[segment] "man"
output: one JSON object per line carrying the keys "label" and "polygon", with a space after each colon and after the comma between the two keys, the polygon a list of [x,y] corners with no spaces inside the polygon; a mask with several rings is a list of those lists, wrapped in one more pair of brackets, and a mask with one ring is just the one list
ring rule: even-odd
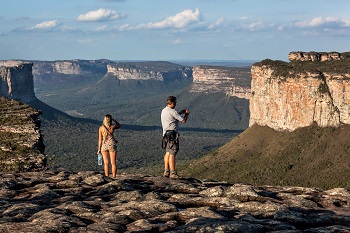
{"label": "man", "polygon": [[[176,102],[176,97],[170,95],[167,99],[167,106],[162,110],[161,115],[161,120],[163,131],[163,139],[162,146],[166,151],[164,158],[164,177],[169,177],[173,179],[179,178],[175,170],[175,157],[179,149],[179,143],[178,124],[179,122],[186,123],[189,113],[190,113],[188,109],[180,111],[179,113],[175,110]],[[181,114],[185,114],[183,118]]]}

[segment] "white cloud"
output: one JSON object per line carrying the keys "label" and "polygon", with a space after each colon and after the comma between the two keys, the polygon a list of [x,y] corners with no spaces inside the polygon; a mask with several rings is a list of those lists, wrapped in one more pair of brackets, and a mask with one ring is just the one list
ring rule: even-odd
{"label": "white cloud", "polygon": [[251,22],[248,26],[248,30],[251,31],[255,31],[264,29],[265,27],[264,23],[260,21],[252,23]]}
{"label": "white cloud", "polygon": [[223,23],[224,19],[223,18],[219,18],[221,19],[218,19],[215,23],[208,26],[207,29],[212,30],[210,29],[214,29]]}
{"label": "white cloud", "polygon": [[169,42],[172,44],[181,44],[182,40],[181,42],[181,39],[177,38],[179,39],[176,39]]}
{"label": "white cloud", "polygon": [[171,28],[175,28],[180,29],[194,22],[196,22],[200,20],[200,12],[198,8],[197,7],[195,11],[189,10],[185,10],[173,16],[171,16],[161,21],[157,22],[152,22],[145,24],[141,24],[131,29],[156,29]]}
{"label": "white cloud", "polygon": [[105,25],[99,27],[98,28],[97,26],[96,31],[109,31],[110,30],[109,26]]}
{"label": "white cloud", "polygon": [[57,27],[59,24],[57,20],[53,20],[51,21],[46,21],[38,24],[33,28],[38,29],[51,29]]}
{"label": "white cloud", "polygon": [[107,9],[102,9],[102,8],[100,9],[95,11],[91,11],[85,14],[82,14],[78,16],[77,20],[80,21],[102,21],[115,20],[120,19],[126,17],[125,15],[118,13],[115,12],[115,11]]}
{"label": "white cloud", "polygon": [[350,19],[342,19],[331,17],[319,17],[309,20],[295,23],[296,28],[297,27],[306,28],[325,27],[332,27],[336,28],[341,27],[350,27]]}
{"label": "white cloud", "polygon": [[124,24],[124,25],[119,26],[119,30],[122,31],[128,30],[132,28],[132,26],[128,24]]}

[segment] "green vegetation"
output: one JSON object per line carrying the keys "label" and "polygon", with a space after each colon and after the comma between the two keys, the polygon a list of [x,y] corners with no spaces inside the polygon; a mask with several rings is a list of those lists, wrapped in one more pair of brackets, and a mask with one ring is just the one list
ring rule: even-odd
{"label": "green vegetation", "polygon": [[28,140],[28,135],[24,132],[12,132],[11,128],[20,129],[27,125],[32,125],[33,123],[32,114],[38,114],[35,109],[28,105],[18,101],[14,100],[10,100],[4,97],[0,97],[0,112],[1,116],[0,121],[1,125],[0,136],[0,172],[16,171],[17,172],[25,171],[26,161],[19,158],[24,158],[30,155],[36,154],[40,152],[38,148],[32,148],[25,145]]}
{"label": "green vegetation", "polygon": [[183,175],[209,179],[248,183],[256,185],[271,185],[294,186],[316,187],[326,189],[338,187],[350,188],[350,125],[344,125],[338,128],[320,128],[316,125],[299,129],[293,132],[277,132],[267,127],[263,127],[254,125],[216,151],[210,153],[202,158],[191,162],[191,166],[182,170]]}
{"label": "green vegetation", "polygon": [[[178,158],[178,164],[184,164],[195,158],[199,158],[210,151],[223,145],[247,126],[249,117],[248,108],[248,102],[220,94],[211,95],[191,94],[186,91],[179,95],[179,110],[187,106],[192,110],[188,123],[180,126],[180,135],[181,146]],[[121,108],[111,112],[112,116],[116,117],[123,127],[115,133],[118,140],[118,171],[141,171],[156,175],[161,174],[163,155],[164,151],[160,148],[161,140],[160,112],[165,106],[166,95],[158,97],[153,97],[138,101],[129,107]],[[57,169],[63,168],[77,171],[84,170],[97,170],[102,168],[97,166],[97,131],[105,112],[101,113],[101,120],[89,120],[78,118],[73,118],[63,114],[55,113],[53,109],[45,109],[42,105],[36,107],[43,110],[42,121],[42,133],[46,147],[45,152],[48,156],[50,168]],[[240,107],[245,111],[240,112],[234,109],[235,100],[244,105]],[[131,117],[119,117],[124,110],[126,115]],[[145,110],[140,112],[140,108]],[[204,103],[207,107],[203,108]]]}
{"label": "green vegetation", "polygon": [[350,59],[337,60],[325,61],[297,61],[285,62],[277,60],[278,61],[268,59],[262,60],[264,61],[252,64],[255,66],[268,66],[274,68],[274,75],[279,77],[286,78],[294,78],[298,77],[298,74],[303,73],[309,72],[314,73],[325,73],[348,74],[350,73]]}

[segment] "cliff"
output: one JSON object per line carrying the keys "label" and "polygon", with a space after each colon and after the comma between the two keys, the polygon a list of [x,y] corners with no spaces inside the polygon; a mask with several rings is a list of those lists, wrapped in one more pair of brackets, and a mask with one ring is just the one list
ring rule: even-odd
{"label": "cliff", "polygon": [[116,77],[120,80],[150,80],[167,81],[182,80],[180,79],[192,80],[192,68],[168,62],[116,62],[118,63],[108,64],[107,67],[107,74],[112,75]]}
{"label": "cliff", "polygon": [[2,96],[7,97],[11,99],[15,99],[24,102],[30,102],[36,100],[36,97],[34,92],[34,88],[32,70],[33,63],[28,62],[16,61],[0,61],[0,97]]}
{"label": "cliff", "polygon": [[258,186],[185,178],[177,180],[172,180],[167,178],[136,174],[119,174],[116,179],[105,178],[101,174],[91,171],[83,171],[78,173],[66,172],[37,172],[14,174],[4,173],[0,175],[0,196],[1,202],[0,217],[0,231],[5,232],[149,232],[244,232],[248,233],[265,232],[350,232],[350,193],[348,189],[338,188],[327,190],[300,187]]}
{"label": "cliff", "polygon": [[9,171],[15,172],[30,171],[36,171],[44,169],[46,165],[46,158],[44,154],[44,150],[45,148],[40,130],[41,121],[40,121],[39,117],[41,113],[30,106],[21,102],[20,102],[2,97],[0,99],[0,111],[1,115],[0,122],[0,172]]}
{"label": "cliff", "polygon": [[[267,126],[276,130],[287,130],[292,131],[298,128],[309,126],[315,122],[321,127],[337,127],[342,124],[350,124],[350,67],[349,69],[350,59],[346,53],[336,56],[333,54],[321,54],[319,60],[312,58],[306,60],[299,58],[295,58],[295,53],[291,53],[289,57],[296,60],[288,63],[277,61],[265,60],[259,63],[254,64],[251,69],[252,79],[251,85],[250,114],[250,121],[249,125],[257,124],[263,126]],[[305,57],[314,57],[314,54],[296,53]],[[328,57],[328,60],[321,57]]]}
{"label": "cliff", "polygon": [[327,61],[338,60],[349,59],[350,57],[350,53],[346,53],[332,52],[329,53],[325,52],[303,52],[299,51],[297,52],[290,52],[288,56],[288,59],[291,61]]}
{"label": "cliff", "polygon": [[0,64],[0,110],[1,114],[0,123],[0,171],[11,171],[15,172],[26,171],[37,171],[45,168],[46,164],[46,158],[44,154],[44,147],[42,136],[40,132],[40,126],[41,122],[39,117],[42,113],[22,102],[31,103],[37,101],[34,91],[33,82],[32,69],[33,63],[20,61],[1,61]]}
{"label": "cliff", "polygon": [[107,64],[112,62],[108,60],[82,60],[76,59],[78,60],[47,61],[33,61],[33,69],[34,83],[35,87],[40,87],[40,85],[50,84],[53,85],[60,83],[66,83],[64,82],[72,83],[89,81],[91,80],[96,81],[102,77],[107,71]]}
{"label": "cliff", "polygon": [[250,84],[251,80],[249,68],[224,67],[216,66],[193,66],[193,83],[190,91],[193,92],[216,93],[224,93],[229,96],[235,96],[239,98],[250,99]]}

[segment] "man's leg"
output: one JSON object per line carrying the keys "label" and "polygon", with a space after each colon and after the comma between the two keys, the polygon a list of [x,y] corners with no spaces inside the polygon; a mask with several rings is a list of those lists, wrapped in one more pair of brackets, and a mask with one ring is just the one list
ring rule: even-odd
{"label": "man's leg", "polygon": [[168,158],[169,162],[169,165],[170,171],[175,171],[175,155],[169,153],[169,160]]}
{"label": "man's leg", "polygon": [[166,152],[164,156],[164,175],[162,176],[167,177],[169,177],[170,173],[169,166],[169,161],[170,153],[168,152]]}
{"label": "man's leg", "polygon": [[169,163],[170,173],[169,177],[173,179],[181,178],[177,175],[177,174],[175,170],[175,156],[174,154],[170,154],[169,157]]}
{"label": "man's leg", "polygon": [[169,168],[169,161],[170,153],[168,152],[166,152],[164,156],[164,170],[168,170]]}

